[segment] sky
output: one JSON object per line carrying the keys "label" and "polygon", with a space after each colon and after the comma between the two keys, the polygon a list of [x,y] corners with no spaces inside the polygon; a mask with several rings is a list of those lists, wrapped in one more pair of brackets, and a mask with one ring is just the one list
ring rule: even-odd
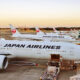
{"label": "sky", "polygon": [[9,26],[7,25],[12,24],[16,26],[38,26],[40,27],[45,26],[49,27],[54,26],[80,26],[80,0],[0,0],[0,26]]}

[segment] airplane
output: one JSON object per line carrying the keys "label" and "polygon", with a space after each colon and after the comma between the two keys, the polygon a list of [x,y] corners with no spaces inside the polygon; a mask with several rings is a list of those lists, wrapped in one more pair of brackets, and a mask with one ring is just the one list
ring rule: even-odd
{"label": "airplane", "polygon": [[43,59],[47,60],[51,59],[51,55],[56,55],[56,56],[60,55],[63,59],[69,60],[73,60],[77,61],[75,60],[80,60],[80,46],[72,43],[66,42],[55,42],[45,41],[47,42],[43,41],[26,41],[14,40],[10,40],[0,39],[0,69],[4,69],[3,70],[7,68],[8,66],[8,59],[13,58],[30,58]]}
{"label": "airplane", "polygon": [[80,33],[79,35],[80,31],[74,29],[73,31],[71,28],[71,31],[59,31],[55,29],[57,28],[53,27],[54,32],[58,34],[64,35],[68,35],[76,39],[78,39],[80,35]]}
{"label": "airplane", "polygon": [[75,30],[74,28],[74,30],[70,29],[72,30],[67,32],[65,31],[57,31],[56,28],[53,27],[54,32],[58,34],[65,35],[69,35],[75,38],[76,39],[78,39],[80,35],[80,33],[79,35],[80,31]]}
{"label": "airplane", "polygon": [[[53,29],[55,33],[43,33],[42,39],[43,38],[45,40],[58,41],[72,41],[72,42],[76,41],[76,39],[68,35],[64,35],[64,32],[61,32],[61,33],[54,28]],[[35,27],[37,34],[39,34],[43,32],[37,27]],[[37,33],[37,31],[38,31],[38,32]]]}
{"label": "airplane", "polygon": [[69,34],[70,35],[76,38],[77,39],[78,39],[80,35],[80,31],[78,30],[74,30],[76,29],[72,30],[72,28]]}

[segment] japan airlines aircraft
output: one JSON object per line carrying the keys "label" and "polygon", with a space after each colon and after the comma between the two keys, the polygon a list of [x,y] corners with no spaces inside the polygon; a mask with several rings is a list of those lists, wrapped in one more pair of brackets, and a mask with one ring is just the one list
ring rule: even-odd
{"label": "japan airlines aircraft", "polygon": [[78,30],[72,30],[69,32],[69,36],[70,35],[76,38],[77,39],[78,39],[80,35],[80,31]]}
{"label": "japan airlines aircraft", "polygon": [[42,36],[42,39],[46,40],[57,41],[73,41],[71,42],[76,41],[76,39],[68,35],[63,35],[64,33],[59,34],[61,33],[55,29],[56,28],[53,28],[55,33],[44,33],[42,34],[42,31],[37,27],[35,27],[37,34],[41,34]]}
{"label": "japan airlines aircraft", "polygon": [[72,30],[67,32],[63,31],[58,31],[53,27],[54,32],[58,34],[64,35],[68,35],[74,37],[76,39],[78,39],[80,35],[80,33],[79,35],[80,31],[73,29],[75,30],[70,29]]}
{"label": "japan airlines aircraft", "polygon": [[40,41],[24,41],[14,40],[10,40],[0,39],[0,69],[6,69],[8,66],[8,58],[30,58],[45,59],[51,59],[51,55],[60,55],[63,59],[72,60],[80,60],[80,46],[72,43],[64,42],[54,42]]}
{"label": "japan airlines aircraft", "polygon": [[59,35],[54,33],[52,34],[46,34],[39,30],[40,29],[36,27],[36,32],[38,33],[34,35],[32,34],[21,34],[11,25],[10,24],[11,31],[13,35],[11,36],[13,37],[20,38],[33,39],[37,39],[42,40],[46,41],[44,40],[49,41],[75,41],[75,39],[69,36],[65,35]]}

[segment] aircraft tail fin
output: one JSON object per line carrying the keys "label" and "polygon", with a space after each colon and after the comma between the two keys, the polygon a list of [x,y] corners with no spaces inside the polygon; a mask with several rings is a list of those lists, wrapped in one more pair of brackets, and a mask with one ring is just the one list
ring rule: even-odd
{"label": "aircraft tail fin", "polygon": [[37,27],[35,27],[37,34],[38,35],[43,35],[45,33],[43,32]]}
{"label": "aircraft tail fin", "polygon": [[54,26],[53,28],[54,32],[58,32],[55,28]]}
{"label": "aircraft tail fin", "polygon": [[10,23],[9,27],[10,25],[12,35],[14,36],[12,37],[16,37],[20,35],[19,31],[12,25]]}

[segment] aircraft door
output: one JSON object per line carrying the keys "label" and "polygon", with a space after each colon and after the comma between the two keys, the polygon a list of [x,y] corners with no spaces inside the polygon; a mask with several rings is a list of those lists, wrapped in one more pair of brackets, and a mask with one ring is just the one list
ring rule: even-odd
{"label": "aircraft door", "polygon": [[36,49],[33,50],[35,54],[34,53],[33,57],[38,58],[44,59],[45,55],[45,50],[43,49],[39,50],[41,49],[34,50]]}

